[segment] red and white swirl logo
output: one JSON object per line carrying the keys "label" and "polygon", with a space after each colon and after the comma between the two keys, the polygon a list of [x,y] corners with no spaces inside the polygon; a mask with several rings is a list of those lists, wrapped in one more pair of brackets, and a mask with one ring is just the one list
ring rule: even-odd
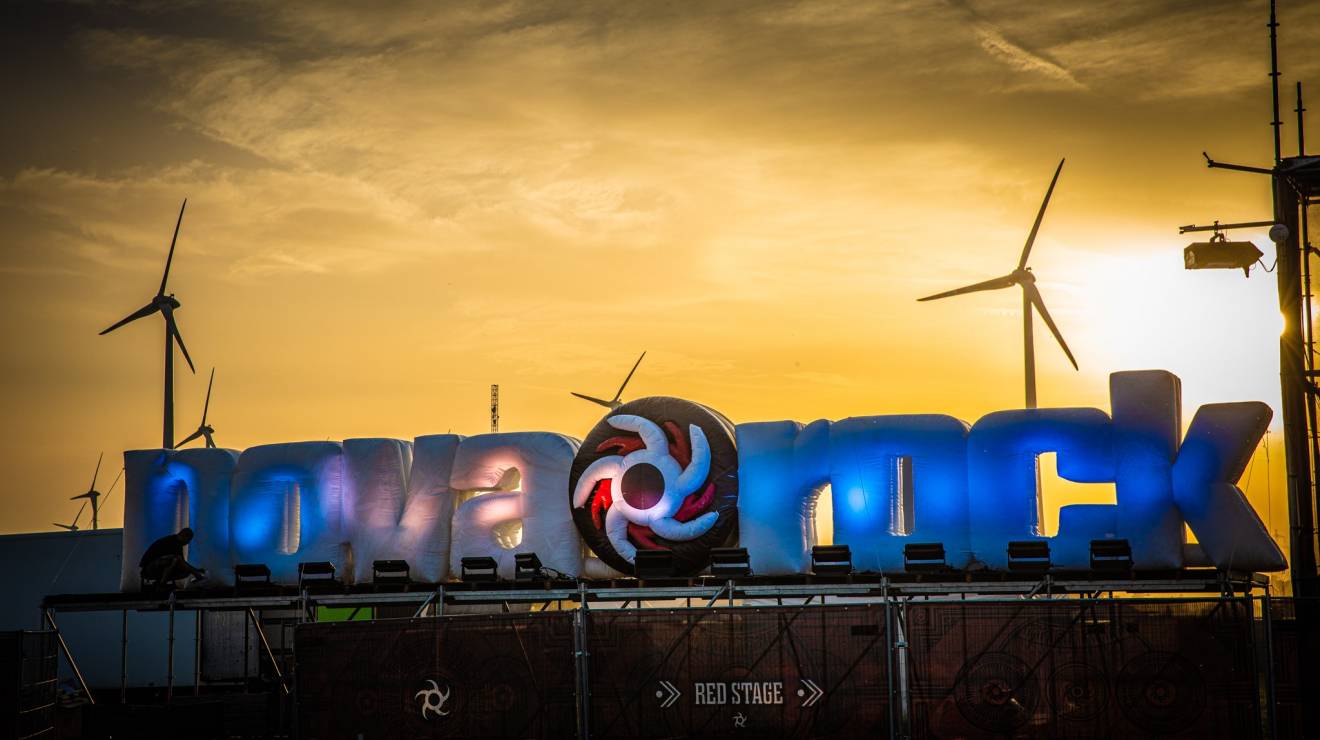
{"label": "red and white swirl logo", "polygon": [[736,528],[737,458],[732,423],[711,409],[685,400],[666,397],[651,397],[630,402],[609,413],[587,436],[574,461],[570,477],[570,493],[574,519],[581,535],[598,557],[621,572],[631,573],[637,550],[664,549],[673,551],[676,575],[695,574],[708,564],[710,548],[728,544]]}

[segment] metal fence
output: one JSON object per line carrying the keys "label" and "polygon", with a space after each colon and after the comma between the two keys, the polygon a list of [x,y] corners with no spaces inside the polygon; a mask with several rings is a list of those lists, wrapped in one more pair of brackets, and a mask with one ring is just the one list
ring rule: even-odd
{"label": "metal fence", "polygon": [[1074,599],[998,601],[891,601],[871,604],[670,609],[578,609],[559,612],[304,624],[296,628],[297,710],[300,737],[310,740],[338,738],[548,737],[962,738],[973,737],[1057,738],[1182,736],[1204,738],[1300,737],[1304,696],[1297,678],[1304,644],[1314,648],[1313,630],[1290,599],[1219,598],[1215,599]]}
{"label": "metal fence", "polygon": [[54,633],[45,631],[0,631],[0,680],[5,685],[0,695],[0,738],[25,739],[54,736],[57,680],[57,657]]}

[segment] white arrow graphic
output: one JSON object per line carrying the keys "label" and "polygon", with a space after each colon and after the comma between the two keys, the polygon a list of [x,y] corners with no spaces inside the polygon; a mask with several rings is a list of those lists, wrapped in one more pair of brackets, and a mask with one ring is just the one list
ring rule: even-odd
{"label": "white arrow graphic", "polygon": [[664,693],[657,691],[656,694],[657,698],[661,699],[661,708],[670,708],[682,694],[673,684],[667,681],[659,681]]}
{"label": "white arrow graphic", "polygon": [[[826,693],[817,685],[813,681],[803,678],[802,683],[811,694],[805,696],[805,699],[802,705],[804,707],[811,707]],[[806,693],[802,688],[797,691],[798,696],[804,696]]]}

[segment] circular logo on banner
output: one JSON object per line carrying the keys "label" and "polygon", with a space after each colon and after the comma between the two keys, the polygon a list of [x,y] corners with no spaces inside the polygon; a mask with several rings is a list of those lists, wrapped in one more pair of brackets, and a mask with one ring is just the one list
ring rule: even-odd
{"label": "circular logo on banner", "polygon": [[673,552],[675,575],[692,575],[709,563],[709,549],[726,545],[735,533],[737,496],[737,456],[732,422],[705,406],[677,398],[651,397],[625,403],[602,419],[586,437],[571,467],[569,483],[572,511],[577,528],[592,551],[605,562],[623,573],[633,573],[636,551],[665,549]]}

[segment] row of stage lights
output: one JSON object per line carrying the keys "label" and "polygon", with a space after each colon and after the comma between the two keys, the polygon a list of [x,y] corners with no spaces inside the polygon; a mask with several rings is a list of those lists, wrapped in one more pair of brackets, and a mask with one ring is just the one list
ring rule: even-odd
{"label": "row of stage lights", "polygon": [[[1130,543],[1125,539],[1099,539],[1090,542],[1090,564],[1092,572],[1112,574],[1130,573],[1133,567]],[[1009,542],[1007,550],[1009,572],[1043,574],[1052,568],[1049,543],[1041,540]],[[905,571],[911,573],[950,572],[943,543],[911,543],[904,547]],[[811,573],[818,576],[848,576],[854,572],[850,548],[846,545],[813,546],[811,557]],[[713,548],[709,576],[720,578],[749,577],[753,575],[746,548]],[[674,558],[671,550],[640,550],[635,557],[635,576],[642,580],[674,577]],[[535,552],[515,554],[514,582],[524,583],[568,577],[544,566]],[[495,557],[462,557],[460,577],[464,583],[488,583],[501,581]],[[384,585],[406,585],[412,583],[409,564],[404,560],[375,560],[372,567],[373,583]],[[328,561],[298,563],[299,587],[337,583],[335,565]],[[234,565],[236,587],[270,584],[271,571],[265,563]]]}

